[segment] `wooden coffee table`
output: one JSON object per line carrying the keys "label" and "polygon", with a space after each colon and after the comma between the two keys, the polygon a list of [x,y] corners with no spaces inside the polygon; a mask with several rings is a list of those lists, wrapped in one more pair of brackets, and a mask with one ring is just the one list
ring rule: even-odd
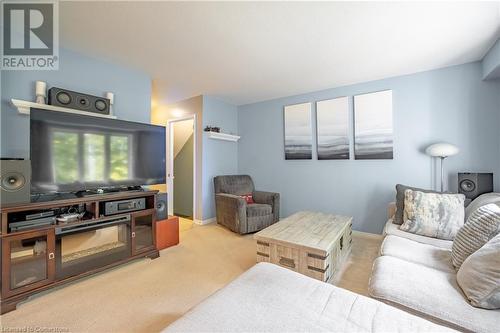
{"label": "wooden coffee table", "polygon": [[257,262],[270,262],[325,282],[330,282],[345,260],[350,252],[352,243],[352,217],[341,216],[316,212],[308,212],[304,211],[292,215],[255,234],[257,253]]}

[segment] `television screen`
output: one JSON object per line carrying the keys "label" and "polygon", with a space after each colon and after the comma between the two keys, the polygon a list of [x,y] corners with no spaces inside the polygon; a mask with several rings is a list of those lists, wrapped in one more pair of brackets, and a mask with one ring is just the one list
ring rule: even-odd
{"label": "television screen", "polygon": [[166,151],[166,127],[113,119],[60,112],[31,109],[30,115],[31,139],[31,154],[32,174],[31,189],[32,193],[73,192],[110,187],[164,184],[166,169],[165,159]]}

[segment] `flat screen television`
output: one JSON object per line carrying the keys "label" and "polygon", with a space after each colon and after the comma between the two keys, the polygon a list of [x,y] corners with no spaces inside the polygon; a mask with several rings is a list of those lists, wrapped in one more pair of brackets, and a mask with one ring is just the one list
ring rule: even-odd
{"label": "flat screen television", "polygon": [[127,121],[61,112],[30,109],[30,144],[32,172],[31,189],[32,194],[40,194],[60,192],[74,192],[106,188],[164,184],[166,180],[166,131],[166,127]]}

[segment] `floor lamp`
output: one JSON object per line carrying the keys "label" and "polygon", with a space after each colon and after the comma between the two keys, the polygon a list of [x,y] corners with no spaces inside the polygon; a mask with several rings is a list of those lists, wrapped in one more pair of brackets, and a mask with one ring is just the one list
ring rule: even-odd
{"label": "floor lamp", "polygon": [[441,161],[440,165],[441,167],[441,192],[444,192],[444,174],[443,169],[444,159],[451,156],[458,154],[459,148],[451,144],[447,143],[436,143],[426,148],[425,153],[432,157],[439,157]]}

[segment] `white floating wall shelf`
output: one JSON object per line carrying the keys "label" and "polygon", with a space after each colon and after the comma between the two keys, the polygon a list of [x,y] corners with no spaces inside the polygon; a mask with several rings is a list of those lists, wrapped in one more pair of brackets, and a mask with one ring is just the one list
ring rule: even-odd
{"label": "white floating wall shelf", "polygon": [[11,103],[16,107],[18,112],[21,114],[30,115],[30,109],[33,108],[59,112],[63,112],[83,115],[87,116],[91,116],[112,119],[116,119],[116,116],[108,115],[103,115],[95,113],[89,112],[73,109],[38,103],[15,99],[11,99]]}
{"label": "white floating wall shelf", "polygon": [[205,132],[207,133],[209,138],[219,140],[229,141],[236,142],[240,139],[240,136],[223,133],[211,132]]}

